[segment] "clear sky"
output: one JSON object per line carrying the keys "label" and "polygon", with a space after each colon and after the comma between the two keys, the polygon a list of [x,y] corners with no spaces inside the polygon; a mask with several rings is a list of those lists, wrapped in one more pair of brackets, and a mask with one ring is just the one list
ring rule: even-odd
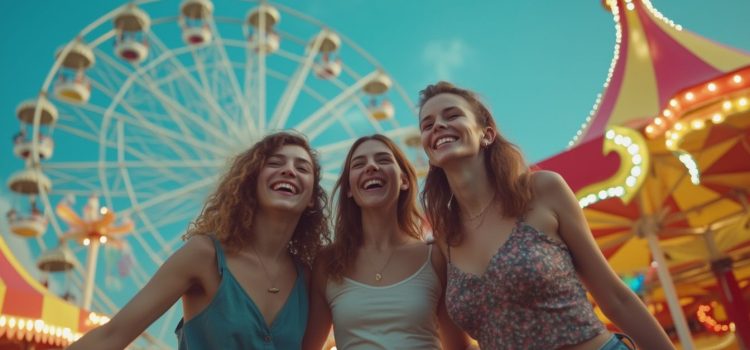
{"label": "clear sky", "polygon": [[[613,53],[615,33],[612,17],[597,0],[550,1],[358,0],[284,0],[284,4],[317,19],[356,42],[379,62],[415,101],[419,90],[429,83],[444,79],[478,91],[494,112],[502,132],[519,145],[531,161],[538,161],[563,150],[589,112],[597,94],[601,91]],[[0,177],[5,182],[10,174],[24,165],[12,155],[12,135],[19,129],[14,110],[20,101],[36,96],[53,63],[55,50],[72,38],[85,26],[117,6],[121,1],[74,1],[3,1],[0,43],[0,116],[0,140],[5,140],[0,152]],[[653,4],[665,15],[688,30],[718,42],[750,52],[750,28],[747,24],[750,0],[652,0]],[[244,13],[253,5],[242,0],[215,0],[216,11]],[[0,192],[0,210],[6,210],[11,196],[5,187]],[[0,220],[0,229],[6,234],[4,214]],[[180,1],[172,0],[176,9]]]}

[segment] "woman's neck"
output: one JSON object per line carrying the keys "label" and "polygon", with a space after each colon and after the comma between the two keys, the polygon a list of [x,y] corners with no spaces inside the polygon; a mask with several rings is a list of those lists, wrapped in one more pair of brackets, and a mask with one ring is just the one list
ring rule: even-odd
{"label": "woman's neck", "polygon": [[259,210],[254,216],[253,220],[250,244],[254,246],[259,255],[266,259],[275,261],[288,251],[288,244],[292,237],[300,217],[300,215],[294,215],[283,213],[273,215]]}
{"label": "woman's neck", "polygon": [[483,157],[480,155],[474,158],[455,162],[449,166],[443,168],[445,173],[451,190],[453,194],[452,205],[458,204],[462,213],[469,216],[477,215],[487,208],[496,197],[496,192],[488,176]]}
{"label": "woman's neck", "polygon": [[362,220],[363,247],[371,247],[380,250],[399,245],[404,241],[407,236],[401,229],[398,224],[398,217],[396,206],[389,208],[375,208],[369,209],[365,208],[361,210]]}

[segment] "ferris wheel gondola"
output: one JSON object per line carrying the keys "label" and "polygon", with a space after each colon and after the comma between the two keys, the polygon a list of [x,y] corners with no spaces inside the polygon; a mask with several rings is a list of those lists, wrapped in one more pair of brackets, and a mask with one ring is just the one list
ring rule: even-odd
{"label": "ferris wheel gondola", "polygon": [[[305,134],[320,154],[323,167],[323,185],[332,188],[349,145],[361,134],[384,133],[406,147],[405,137],[414,133],[415,108],[405,92],[365,50],[329,26],[289,7],[263,2],[227,10],[224,4],[201,0],[185,0],[168,12],[160,1],[137,1],[123,5],[89,24],[57,53],[39,96],[23,103],[17,109],[21,130],[12,145],[25,166],[7,181],[18,199],[14,205],[16,218],[30,218],[30,202],[39,203],[39,222],[29,234],[29,246],[37,256],[51,254],[71,269],[63,276],[49,275],[52,284],[69,277],[82,286],[90,271],[117,269],[118,261],[131,251],[133,263],[119,292],[106,282],[111,273],[96,273],[92,308],[105,313],[111,312],[140,288],[178,245],[190,221],[200,212],[201,206],[229,158],[256,142],[265,134],[282,129],[294,129]],[[112,227],[127,227],[128,236],[70,237],[76,225],[69,214],[85,210],[67,199],[72,197],[96,198],[109,210],[128,219]],[[161,344],[173,341],[170,332],[179,311],[171,310],[149,330]],[[102,246],[105,265],[82,264],[95,241]],[[56,271],[52,263],[40,265],[45,272]],[[62,246],[71,254],[49,253]],[[60,211],[62,201],[69,207]]]}

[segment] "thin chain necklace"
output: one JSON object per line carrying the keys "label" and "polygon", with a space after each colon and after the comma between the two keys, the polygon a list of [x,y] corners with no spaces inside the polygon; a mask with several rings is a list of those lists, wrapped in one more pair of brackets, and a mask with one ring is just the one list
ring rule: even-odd
{"label": "thin chain necklace", "polygon": [[465,220],[470,221],[472,221],[478,218],[483,217],[486,212],[490,206],[491,206],[494,201],[495,197],[493,196],[479,213],[476,215],[465,218]]}
{"label": "thin chain necklace", "polygon": [[[376,272],[374,277],[376,282],[380,282],[383,278],[383,271],[385,270],[392,258],[396,249],[395,246],[391,251],[384,265],[378,270]],[[367,260],[374,266],[375,264],[368,258]]]}
{"label": "thin chain necklace", "polygon": [[[271,285],[267,290],[268,293],[275,294],[279,293],[280,289],[276,287],[276,278],[272,279],[261,258],[253,244],[251,247],[261,265],[262,268],[265,274]],[[278,274],[276,277],[278,278]],[[278,257],[277,260],[278,262]]]}

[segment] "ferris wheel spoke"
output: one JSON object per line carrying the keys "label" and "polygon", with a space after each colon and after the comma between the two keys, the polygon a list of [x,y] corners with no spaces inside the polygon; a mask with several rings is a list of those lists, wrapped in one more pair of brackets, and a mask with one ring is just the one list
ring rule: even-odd
{"label": "ferris wheel spoke", "polygon": [[[147,126],[146,130],[153,131],[163,131],[167,130],[145,120],[148,120],[141,113],[134,109],[130,104],[123,100],[121,104],[124,109],[131,114],[140,121],[130,121],[131,118],[126,115],[111,111],[110,112],[115,118],[130,123],[134,126],[139,127],[143,124]],[[212,146],[192,138],[186,138],[171,131],[166,131],[165,135],[163,132],[161,136],[170,136],[174,139],[182,142],[186,141],[193,144],[198,149],[211,148]],[[79,108],[87,110],[98,115],[102,115],[106,114],[108,110],[103,107],[92,104],[87,104],[79,107]],[[182,151],[182,147],[178,147],[171,143],[173,149],[184,157],[189,157]],[[221,153],[221,151],[214,151],[213,154]],[[102,90],[107,95],[109,92]],[[97,84],[93,83],[92,86]],[[199,145],[196,143],[202,143]]]}
{"label": "ferris wheel spoke", "polygon": [[[353,106],[355,102],[351,102],[346,105],[341,107],[330,113],[330,118],[326,119],[320,123],[313,129],[306,134],[309,140],[313,141],[324,131],[329,128],[331,124],[343,118],[340,117]],[[349,134],[353,137],[355,135]]]}
{"label": "ferris wheel spoke", "polygon": [[[181,107],[178,102],[167,96],[157,87],[133,77],[140,76],[146,77],[143,73],[167,59],[174,56],[176,54],[170,51],[156,58],[147,65],[142,67],[139,67],[137,71],[129,75],[129,78],[125,81],[121,87],[121,92],[128,88],[134,84],[137,86],[146,90],[147,94],[143,94],[144,97],[152,97],[156,99],[165,107],[169,106],[180,113],[180,115],[190,119],[206,132],[212,134],[215,138],[215,142],[226,143],[226,136],[217,131],[213,126],[208,123],[196,114]],[[97,49],[98,56],[112,66],[126,74],[128,73],[127,69],[108,55]],[[121,94],[116,94],[113,98],[113,103],[120,103]],[[213,106],[210,102],[210,98],[206,98],[207,106]],[[189,76],[185,76],[188,81],[195,81]],[[188,50],[186,47],[182,49]],[[201,91],[199,89],[194,91]],[[133,113],[133,111],[128,112]]]}
{"label": "ferris wheel spoke", "polygon": [[[120,173],[124,181],[123,182],[126,190],[129,194],[129,198],[132,205],[137,207],[139,200],[134,191],[129,172],[124,168],[120,168]],[[164,243],[161,236],[151,223],[150,219],[143,211],[139,210],[134,213],[139,216],[142,222],[157,241],[159,244]],[[124,161],[124,130],[122,122],[117,122],[117,135],[118,151],[117,155],[118,161]],[[104,181],[104,172],[100,169],[99,173],[102,180],[102,185],[103,193],[109,204],[112,207],[111,198],[108,193],[109,189],[106,181]]]}
{"label": "ferris wheel spoke", "polygon": [[[201,87],[192,75],[189,74],[187,67],[175,57],[174,51],[169,50],[155,33],[149,30],[148,36],[158,49],[159,48],[168,58],[170,63],[173,64],[176,70],[183,73],[183,76],[192,89],[200,94],[205,94],[204,98],[209,105],[213,109],[213,113],[226,114],[225,110],[219,105],[215,95],[206,92],[206,89]],[[191,46],[182,48],[192,53],[195,49]],[[229,79],[235,78],[233,79],[236,84],[236,77],[232,72],[228,72],[231,73]],[[236,103],[242,104],[242,98],[237,98]],[[231,127],[226,130],[230,132],[234,130]],[[218,30],[213,34],[218,36]],[[231,119],[228,115],[227,118]],[[240,136],[236,133],[237,136]]]}
{"label": "ferris wheel spoke", "polygon": [[243,95],[243,92],[238,81],[236,73],[232,68],[232,65],[225,48],[222,36],[218,28],[215,24],[213,20],[209,19],[208,23],[215,37],[212,45],[212,48],[218,52],[220,60],[220,65],[224,70],[228,78],[234,96],[235,104],[241,107],[241,110],[243,118],[248,124],[248,128],[246,131],[252,135],[257,136],[256,130],[252,125],[252,115],[249,107]]}
{"label": "ferris wheel spoke", "polygon": [[70,183],[79,185],[85,189],[91,191],[88,193],[97,192],[98,190],[98,178],[93,174],[78,173],[74,174],[57,170],[49,169],[45,174],[53,180],[56,187],[64,187],[65,185]]}
{"label": "ferris wheel spoke", "polygon": [[[206,68],[203,60],[200,56],[199,52],[195,49],[191,49],[191,53],[193,56],[193,60],[195,63],[195,69],[197,74],[198,74],[203,92],[202,93],[206,95],[211,96],[215,99],[212,94],[210,88],[210,81],[206,73]],[[226,113],[207,113],[210,115],[215,116],[216,123],[224,123],[224,130],[232,130],[235,124],[229,117]],[[187,74],[191,72],[189,71],[182,74]],[[178,72],[178,77],[180,76]]]}
{"label": "ferris wheel spoke", "polygon": [[[215,157],[225,153],[225,151],[215,146],[200,140],[182,135],[151,122],[144,116],[124,100],[121,105],[128,112],[137,120],[133,120],[130,116],[110,110],[109,114],[116,120],[120,120],[134,127],[180,142],[186,143],[198,149],[210,151]],[[97,105],[89,103],[78,107],[80,109],[86,110],[97,115],[105,115],[107,109]],[[172,149],[179,154],[183,155],[184,159],[192,158],[182,151],[183,147],[172,144]]]}
{"label": "ferris wheel spoke", "polygon": [[[353,97],[354,102],[359,108],[361,112],[360,116],[365,116],[364,120],[367,121],[376,133],[383,133],[384,131],[380,124],[372,118],[369,117],[370,113],[368,109],[362,102],[360,98]],[[347,131],[350,136],[353,137],[358,134],[352,128],[348,118],[338,118],[341,123],[343,128]],[[347,89],[346,88],[346,84],[337,78],[335,79],[331,79],[331,82],[337,87],[343,90]],[[353,74],[352,76],[359,81],[363,79],[357,74]],[[348,66],[342,65],[343,69],[348,69]],[[357,118],[358,120],[362,120],[361,118]]]}
{"label": "ferris wheel spoke", "polygon": [[165,260],[152,249],[149,243],[144,240],[143,235],[140,231],[138,227],[133,229],[132,233],[127,236],[132,237],[138,244],[143,250],[153,263],[157,266],[161,266]]}
{"label": "ferris wheel spoke", "polygon": [[258,129],[263,133],[266,129],[266,101],[267,103],[266,96],[267,91],[266,82],[266,55],[267,57],[266,48],[266,37],[267,33],[266,20],[266,16],[260,15],[258,23],[258,36],[257,51],[258,73],[257,77],[258,83],[257,97],[258,105]]}
{"label": "ferris wheel spoke", "polygon": [[376,72],[372,72],[356,82],[331,100],[309,116],[302,122],[297,125],[293,128],[301,132],[306,133],[311,126],[315,124],[337,106],[352,96],[374,77],[379,73]]}
{"label": "ferris wheel spoke", "polygon": [[269,124],[271,129],[283,128],[292,109],[295,104],[300,91],[306,80],[315,58],[318,53],[323,39],[323,35],[317,35],[311,46],[307,50],[307,54],[304,60],[298,67],[291,80],[288,84],[284,92],[276,104],[276,109]]}
{"label": "ferris wheel spoke", "polygon": [[209,177],[196,181],[181,188],[173,190],[173,191],[157,195],[152,198],[137,205],[135,205],[131,208],[121,211],[124,213],[132,213],[135,211],[143,211],[153,206],[158,205],[164,202],[175,199],[195,191],[202,190],[214,184],[215,180],[215,177]]}

